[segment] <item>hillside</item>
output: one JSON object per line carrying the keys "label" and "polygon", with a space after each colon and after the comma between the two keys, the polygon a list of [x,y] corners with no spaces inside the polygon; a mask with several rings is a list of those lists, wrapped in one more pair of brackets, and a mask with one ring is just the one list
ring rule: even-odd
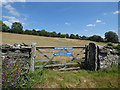
{"label": "hillside", "polygon": [[[5,44],[10,44],[19,43],[17,44],[23,43],[23,42],[28,44],[32,44],[32,42],[38,43],[37,44],[37,46],[83,46],[90,43],[91,42],[92,42],[94,41],[82,40],[72,39],[62,38],[64,39],[49,37],[37,36],[31,35],[17,34],[9,33],[5,33],[4,32],[0,33],[1,35],[2,33],[2,43]],[[95,43],[101,45],[105,45],[105,43],[98,42],[93,42]]]}

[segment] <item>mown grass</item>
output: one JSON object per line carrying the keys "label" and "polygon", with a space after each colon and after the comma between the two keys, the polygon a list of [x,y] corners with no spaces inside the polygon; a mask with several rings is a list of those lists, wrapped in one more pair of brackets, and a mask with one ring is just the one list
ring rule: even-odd
{"label": "mown grass", "polygon": [[47,69],[36,69],[35,72],[30,74],[30,75],[32,82],[31,82],[33,86],[33,88],[118,88],[118,72],[119,74],[118,70],[118,66],[117,65],[111,68],[106,69],[97,71],[80,70],[66,71],[55,71]]}
{"label": "mown grass", "polygon": [[[87,44],[94,41],[84,40],[71,39],[67,39],[63,38],[61,41],[59,38],[48,37],[38,36],[30,35],[18,34],[10,33],[0,32],[1,35],[2,33],[1,37],[2,35],[2,43],[5,44],[12,44],[16,43],[20,44],[24,42],[24,43],[31,44],[32,44],[32,42],[38,43],[37,44],[37,46],[85,46]],[[95,43],[101,45],[106,45],[106,43],[96,42],[93,43]]]}

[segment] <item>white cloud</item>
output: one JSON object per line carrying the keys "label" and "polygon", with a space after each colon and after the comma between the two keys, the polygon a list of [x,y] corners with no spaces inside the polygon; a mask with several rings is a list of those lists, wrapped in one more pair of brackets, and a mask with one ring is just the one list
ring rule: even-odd
{"label": "white cloud", "polygon": [[0,10],[2,6],[2,2],[0,2]]}
{"label": "white cloud", "polygon": [[102,23],[100,24],[107,24],[104,22]]}
{"label": "white cloud", "polygon": [[24,19],[23,17],[23,20],[27,20],[26,16]]}
{"label": "white cloud", "polygon": [[86,29],[84,29],[84,31],[89,31]]}
{"label": "white cloud", "polygon": [[8,3],[11,4],[9,3],[20,2],[26,2],[26,0],[4,0],[0,1],[0,7],[2,7],[4,5],[8,5]]}
{"label": "white cloud", "polygon": [[10,2],[26,2],[26,0],[7,0]]}
{"label": "white cloud", "polygon": [[105,38],[105,35],[103,34],[99,36],[103,37],[101,38]]}
{"label": "white cloud", "polygon": [[9,2],[6,0],[2,0],[2,2],[1,0],[2,4],[7,4]]}
{"label": "white cloud", "polygon": [[22,23],[23,27],[24,26],[28,25],[26,23]]}
{"label": "white cloud", "polygon": [[40,31],[40,29],[35,29],[36,31]]}
{"label": "white cloud", "polygon": [[[3,16],[3,18],[7,19],[7,21],[3,21],[3,23],[4,23],[10,27],[11,27],[12,23],[16,22],[20,22],[20,20],[14,17],[7,16]],[[22,25],[24,26],[28,25],[26,23],[22,22]]]}
{"label": "white cloud", "polygon": [[8,21],[12,23],[16,22],[20,22],[18,18],[17,20],[15,17],[6,16],[4,16],[2,17],[8,19]]}
{"label": "white cloud", "polygon": [[[2,1],[2,6],[3,6],[8,10],[10,14],[16,16],[20,16],[20,13],[13,7],[11,5],[10,3],[11,3],[18,2],[26,2],[26,0],[2,0],[1,3]],[[3,21],[6,25],[11,26],[12,24],[12,23],[16,22],[20,22],[20,20],[15,17],[5,16],[2,17],[8,19],[7,21]],[[22,22],[23,25],[28,25],[26,23]],[[27,18],[23,18],[23,20],[27,20]],[[10,2],[9,4],[8,2],[9,2]]]}
{"label": "white cloud", "polygon": [[8,11],[9,9],[9,13],[16,16],[20,16],[19,12],[17,12],[15,8],[13,8],[10,4],[6,4],[8,5],[5,5],[5,7]]}
{"label": "white cloud", "polygon": [[58,26],[59,26],[59,24],[55,24]]}
{"label": "white cloud", "polygon": [[108,30],[111,31],[115,32],[117,30],[112,29],[114,30]]}
{"label": "white cloud", "polygon": [[2,0],[3,5],[4,4],[7,4],[9,2],[13,2],[11,3],[16,2],[26,2],[26,0]]}
{"label": "white cloud", "polygon": [[90,24],[86,25],[88,27],[92,27],[97,25],[94,24]]}
{"label": "white cloud", "polygon": [[69,22],[65,22],[66,25],[70,25],[70,23]]}
{"label": "white cloud", "polygon": [[107,13],[103,13],[103,15],[107,15]]}
{"label": "white cloud", "polygon": [[117,14],[120,13],[120,11],[117,11],[113,12],[113,14]]}
{"label": "white cloud", "polygon": [[12,23],[8,21],[3,21],[3,24],[4,22],[7,26],[11,27]]}
{"label": "white cloud", "polygon": [[100,20],[96,20],[96,23],[103,22]]}

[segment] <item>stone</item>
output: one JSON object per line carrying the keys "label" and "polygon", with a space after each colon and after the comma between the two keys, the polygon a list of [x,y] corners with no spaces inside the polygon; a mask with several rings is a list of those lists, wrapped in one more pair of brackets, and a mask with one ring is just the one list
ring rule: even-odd
{"label": "stone", "polygon": [[112,67],[115,63],[116,65],[119,59],[120,61],[118,53],[113,47],[103,47],[98,49],[101,49],[98,51],[101,51],[97,53],[99,53],[98,57],[99,61],[98,63],[100,63],[100,69],[110,67]]}
{"label": "stone", "polygon": [[[1,55],[2,53],[2,60],[3,64],[6,60],[12,60],[11,63],[18,63],[19,61],[19,65],[24,69],[22,69],[25,73],[26,71],[27,70],[29,66],[28,63],[27,63],[30,58],[31,54],[30,56],[31,49],[30,44],[28,48],[28,46],[24,44],[25,45],[17,44],[12,45],[6,44],[2,45],[0,45],[1,50],[0,51]],[[20,47],[23,46],[24,46],[24,48]]]}

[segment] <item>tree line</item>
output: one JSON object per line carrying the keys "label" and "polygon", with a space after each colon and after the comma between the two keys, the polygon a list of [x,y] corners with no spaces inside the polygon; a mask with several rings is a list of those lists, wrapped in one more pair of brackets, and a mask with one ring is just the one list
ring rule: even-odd
{"label": "tree line", "polygon": [[44,30],[34,30],[36,29],[28,30],[29,29],[23,30],[23,27],[21,23],[20,22],[16,22],[12,23],[12,24],[11,28],[1,21],[0,22],[2,28],[2,32],[7,32],[12,33],[23,34],[34,35],[41,36],[52,37],[67,38],[76,39],[83,40],[87,40],[99,42],[110,42],[117,43],[118,41],[118,35],[114,32],[110,31],[105,33],[105,38],[100,37],[102,36],[94,35],[89,37],[82,35],[84,36],[79,36],[77,33],[76,35],[72,34],[68,35],[70,34],[61,34],[60,32],[58,33],[54,32],[56,31],[51,32],[47,32],[47,31],[43,29]]}

